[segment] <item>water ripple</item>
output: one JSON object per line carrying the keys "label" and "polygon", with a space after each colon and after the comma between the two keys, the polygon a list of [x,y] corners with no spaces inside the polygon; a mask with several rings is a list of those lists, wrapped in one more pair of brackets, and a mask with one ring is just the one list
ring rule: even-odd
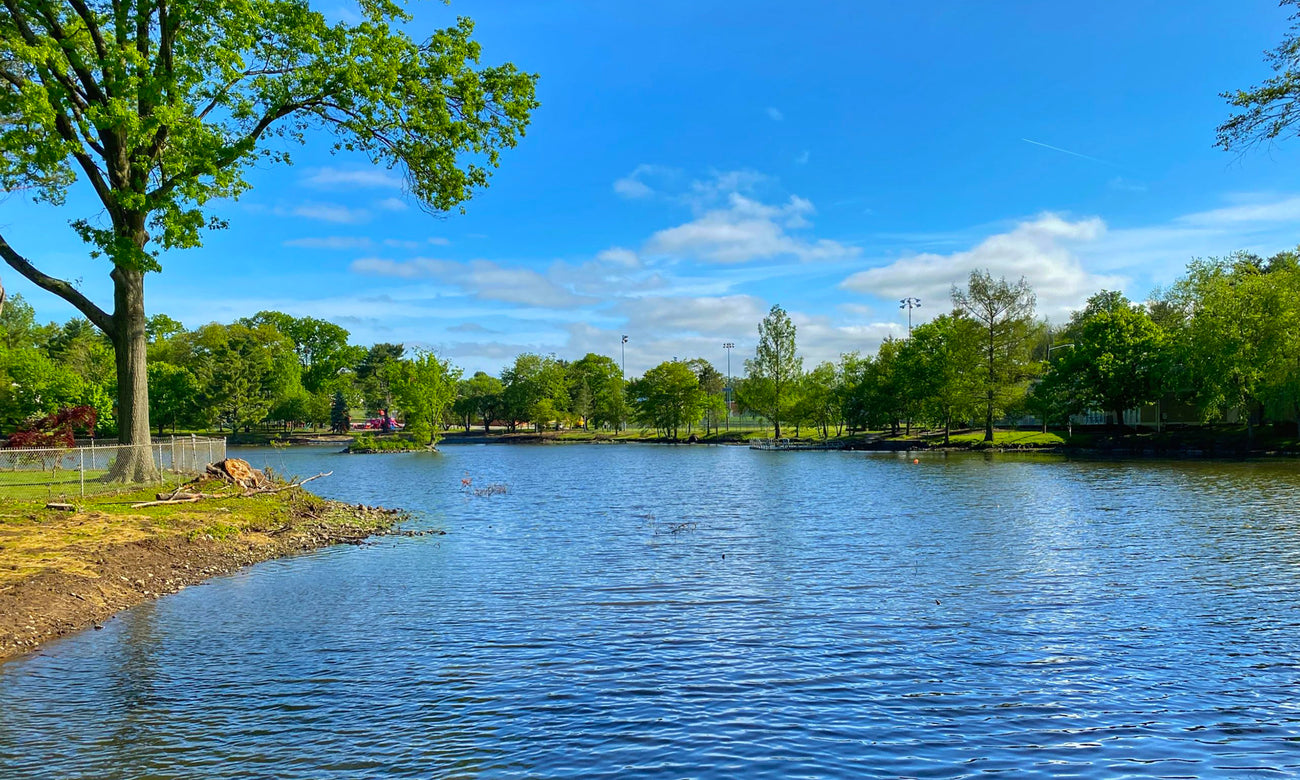
{"label": "water ripple", "polygon": [[[754,453],[744,449],[641,447],[448,447],[443,455],[349,458],[306,450],[253,452],[283,474],[336,470],[320,489],[345,500],[411,507],[450,535],[391,540],[268,563],[132,610],[97,632],[81,633],[0,668],[0,776],[19,778],[749,777],[1284,777],[1300,774],[1300,526],[1295,517],[1300,481],[1291,464],[1085,463],[1034,457],[928,456],[918,465],[898,455]],[[459,489],[462,476],[510,486],[507,494],[480,498]]]}

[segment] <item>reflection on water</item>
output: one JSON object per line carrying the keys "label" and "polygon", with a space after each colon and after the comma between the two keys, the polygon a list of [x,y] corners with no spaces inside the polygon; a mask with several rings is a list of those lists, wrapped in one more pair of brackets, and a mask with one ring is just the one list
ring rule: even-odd
{"label": "reflection on water", "polygon": [[[130,778],[575,777],[962,777],[1002,771],[1021,776],[1145,777],[1286,776],[1300,772],[1300,526],[1295,515],[1300,486],[1294,463],[1085,463],[1033,457],[934,456],[911,458],[855,453],[762,453],[736,448],[448,446],[442,455],[342,456],[316,451],[252,451],[250,458],[284,473],[336,472],[313,485],[334,498],[414,508],[447,536],[394,539],[273,562],[160,600],[0,669],[0,777]],[[508,484],[507,494],[477,498],[461,486]]]}

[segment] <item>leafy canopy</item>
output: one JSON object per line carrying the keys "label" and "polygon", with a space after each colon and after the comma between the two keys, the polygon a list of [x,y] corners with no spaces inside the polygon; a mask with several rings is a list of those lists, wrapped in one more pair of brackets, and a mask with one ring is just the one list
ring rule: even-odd
{"label": "leafy canopy", "polygon": [[380,165],[403,169],[411,196],[431,210],[448,211],[485,184],[502,148],[514,146],[535,106],[534,77],[508,65],[477,68],[481,48],[470,37],[474,25],[465,18],[418,43],[400,29],[409,18],[402,4],[385,0],[361,0],[361,23],[330,22],[303,0],[4,0],[0,20],[0,190],[28,190],[36,200],[60,204],[78,176],[90,183],[103,205],[109,222],[80,219],[72,223],[80,235],[121,269],[159,271],[158,250],[198,246],[202,229],[221,226],[207,207],[213,199],[235,197],[249,187],[244,174],[260,161],[288,161],[285,143],[266,144],[272,138],[301,142],[314,127],[333,132],[335,150],[358,151]]}

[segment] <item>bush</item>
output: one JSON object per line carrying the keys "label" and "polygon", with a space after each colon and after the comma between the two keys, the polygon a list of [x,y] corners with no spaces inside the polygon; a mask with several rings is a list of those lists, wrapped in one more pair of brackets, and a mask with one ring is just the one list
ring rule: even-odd
{"label": "bush", "polygon": [[381,438],[368,434],[364,434],[356,437],[353,443],[349,448],[349,452],[397,452],[419,450],[425,449],[427,445],[402,437],[389,437]]}

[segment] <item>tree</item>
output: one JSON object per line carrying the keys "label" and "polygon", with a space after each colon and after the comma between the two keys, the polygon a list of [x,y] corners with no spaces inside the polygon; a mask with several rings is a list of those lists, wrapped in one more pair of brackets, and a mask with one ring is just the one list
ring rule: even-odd
{"label": "tree", "polygon": [[863,359],[853,367],[855,381],[850,390],[851,426],[866,429],[882,429],[888,426],[892,435],[897,435],[906,409],[906,395],[902,386],[902,376],[899,365],[899,357],[903,344],[901,340],[890,337],[884,340],[874,357]]}
{"label": "tree", "polygon": [[378,343],[373,345],[355,367],[357,385],[362,395],[363,405],[370,411],[381,409],[387,409],[392,406],[392,397],[385,370],[387,365],[401,360],[405,352],[404,344]]}
{"label": "tree", "polygon": [[798,384],[803,372],[802,361],[796,350],[796,327],[781,306],[775,304],[758,327],[759,337],[755,358],[745,361],[747,376],[738,389],[738,399],[744,407],[762,416],[774,425],[776,438],[781,437],[781,422],[789,413],[794,403]]}
{"label": "tree", "polygon": [[501,380],[479,370],[465,384],[465,397],[472,402],[472,413],[482,421],[485,434],[489,431],[491,422],[497,415],[501,407],[503,387]]}
{"label": "tree", "polygon": [[517,356],[514,365],[502,371],[501,380],[504,386],[502,393],[502,408],[511,431],[519,421],[536,423],[539,431],[543,425],[555,419],[568,405],[565,369],[553,356],[544,357],[531,353],[523,353]]}
{"label": "tree", "polygon": [[1070,378],[1064,384],[1073,391],[1075,406],[1090,406],[1113,412],[1118,426],[1123,427],[1123,411],[1159,399],[1162,388],[1163,367],[1166,363],[1166,336],[1142,307],[1133,305],[1121,292],[1103,291],[1092,296],[1082,311],[1076,313],[1064,334],[1074,344],[1051,369]]}
{"label": "tree", "polygon": [[255,328],[237,324],[227,326],[210,324],[189,335],[190,356],[181,364],[192,367],[201,387],[199,395],[201,406],[210,421],[230,427],[232,431],[242,427],[246,429],[263,421],[277,402],[301,389],[299,365],[293,356],[293,344],[275,329],[265,325]]}
{"label": "tree", "polygon": [[163,362],[151,362],[148,366],[150,417],[158,427],[159,436],[163,434],[165,425],[170,424],[174,432],[179,424],[189,424],[197,419],[198,410],[195,402],[199,392],[199,383],[193,373],[186,368]]}
{"label": "tree", "polygon": [[611,357],[590,353],[567,367],[571,405],[574,412],[583,417],[584,426],[594,422],[597,426],[620,428],[627,418],[628,410],[624,392],[625,383],[619,365]]}
{"label": "tree", "polygon": [[799,417],[808,421],[820,428],[823,438],[829,438],[829,427],[838,420],[839,405],[837,398],[837,371],[835,365],[829,362],[823,362],[802,378],[799,407]]}
{"label": "tree", "polygon": [[993,442],[993,420],[997,414],[1023,397],[1033,366],[1030,356],[1037,324],[1034,318],[1035,296],[1025,279],[1009,284],[1005,278],[993,279],[987,271],[975,271],[970,274],[968,287],[965,291],[953,286],[951,295],[954,305],[972,319],[980,329],[980,356],[982,367],[980,386],[983,403],[986,442]]}
{"label": "tree", "polygon": [[963,315],[945,314],[916,327],[907,341],[902,344],[900,358],[901,382],[921,418],[942,424],[944,431],[944,445],[949,444],[953,420],[964,418],[976,408],[979,359],[979,333],[976,324]]}
{"label": "tree", "polygon": [[699,356],[685,363],[697,376],[701,390],[705,396],[702,408],[702,417],[706,426],[706,434],[720,427],[720,420],[725,416],[726,408],[725,401],[726,377],[709,361]]}
{"label": "tree", "polygon": [[1172,360],[1186,378],[1186,390],[1205,418],[1222,417],[1232,410],[1241,410],[1252,438],[1255,413],[1261,401],[1295,412],[1300,411],[1300,384],[1297,380],[1300,351],[1300,273],[1290,252],[1267,260],[1241,252],[1228,258],[1193,261],[1168,295],[1168,305],[1184,313],[1184,324],[1175,332]]}
{"label": "tree", "polygon": [[156,314],[148,317],[146,321],[146,336],[149,343],[154,344],[164,341],[184,332],[185,328],[182,323],[165,314]]}
{"label": "tree", "polygon": [[105,218],[72,220],[72,227],[111,268],[115,301],[110,314],[66,281],[45,274],[0,236],[0,257],[34,284],[67,300],[112,340],[116,357],[121,443],[132,446],[117,459],[112,478],[139,481],[152,476],[146,359],[145,273],[160,271],[159,252],[199,246],[203,230],[221,225],[210,207],[247,189],[245,174],[256,162],[288,162],[282,140],[304,142],[309,129],[320,128],[335,135],[334,149],[360,152],[378,164],[404,170],[410,195],[430,210],[449,211],[485,185],[502,149],[514,146],[535,107],[535,78],[508,65],[475,68],[480,53],[467,18],[418,44],[401,31],[409,16],[394,2],[363,2],[361,23],[331,22],[299,0],[214,0],[200,4],[155,0],[6,0],[0,19],[0,191],[28,190],[38,200],[61,206],[78,176],[92,189]]}
{"label": "tree", "polygon": [[[1264,58],[1276,75],[1247,90],[1227,91],[1220,94],[1234,109],[1241,109],[1217,128],[1216,144],[1225,150],[1241,150],[1288,135],[1295,135],[1295,124],[1300,118],[1300,11],[1289,16],[1291,25],[1282,42]],[[1281,5],[1300,5],[1300,0],[1282,0]]]}
{"label": "tree", "polygon": [[631,383],[629,391],[639,418],[642,422],[655,428],[664,436],[677,440],[680,428],[699,421],[706,395],[700,387],[698,377],[687,364],[679,361],[667,361],[651,369],[641,378]]}
{"label": "tree", "polygon": [[350,432],[350,408],[345,396],[341,391],[336,391],[331,399],[329,417],[332,433],[345,434]]}
{"label": "tree", "polygon": [[387,370],[394,397],[404,416],[407,432],[417,441],[432,445],[440,439],[439,430],[443,416],[454,400],[460,370],[451,367],[448,362],[438,359],[432,352],[420,351],[412,358],[389,364]]}
{"label": "tree", "polygon": [[91,406],[97,411],[98,427],[112,430],[112,398],[100,387],[86,380],[72,369],[53,360],[44,351],[33,348],[21,349],[0,349],[0,427],[12,430],[29,417],[51,414],[68,407]]}
{"label": "tree", "polygon": [[302,368],[302,385],[310,392],[315,393],[326,387],[345,369],[350,369],[369,354],[364,348],[348,346],[349,332],[340,326],[314,317],[299,318],[277,311],[261,311],[252,317],[240,319],[239,323],[254,327],[265,324],[270,325],[293,341],[295,350]]}
{"label": "tree", "polygon": [[37,337],[38,331],[33,307],[24,300],[23,296],[16,294],[0,312],[0,346],[12,349],[34,347],[38,345]]}

